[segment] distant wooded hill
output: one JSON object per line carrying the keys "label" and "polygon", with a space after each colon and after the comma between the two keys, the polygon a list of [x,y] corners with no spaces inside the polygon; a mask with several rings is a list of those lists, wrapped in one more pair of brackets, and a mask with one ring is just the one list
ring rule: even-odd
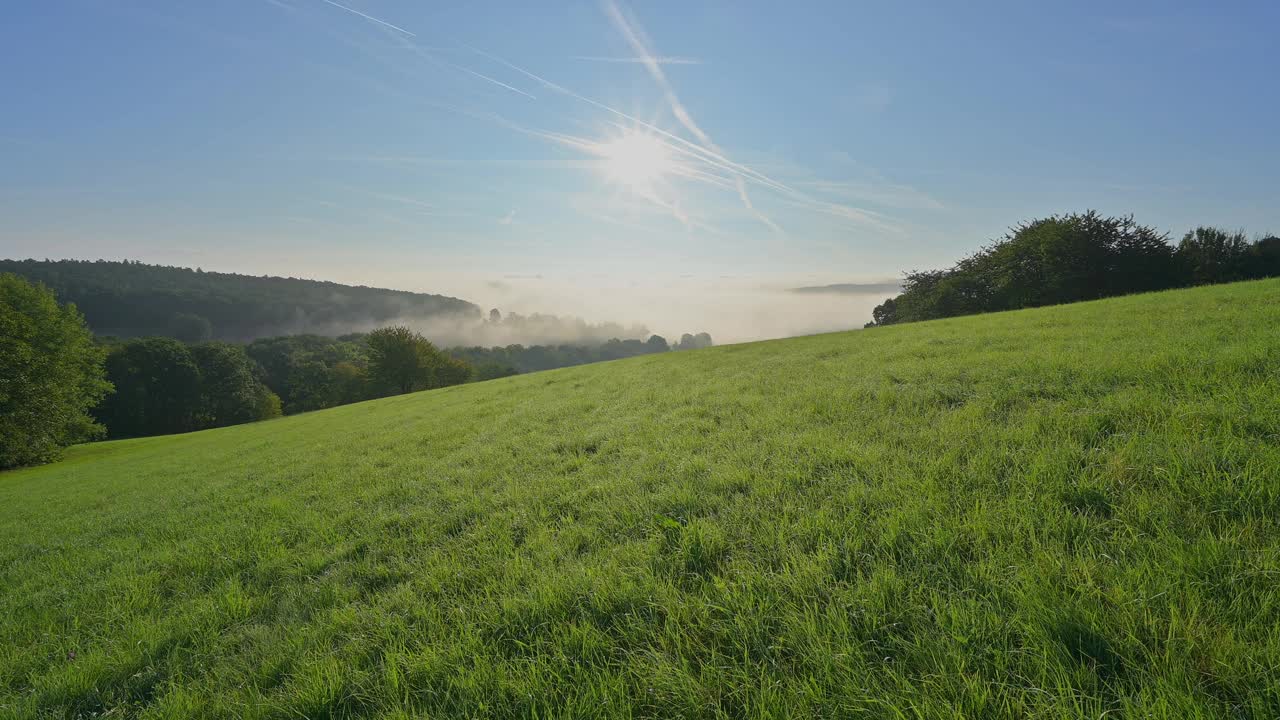
{"label": "distant wooded hill", "polygon": [[872,283],[843,283],[826,285],[791,288],[789,292],[801,294],[851,294],[858,295],[888,293],[895,293],[901,291],[902,287],[901,282],[894,282]]}
{"label": "distant wooded hill", "polygon": [[50,287],[62,302],[75,302],[95,334],[128,337],[160,335],[192,342],[207,340],[250,341],[257,338],[302,333],[335,335],[408,319],[451,317],[467,321],[479,321],[482,309],[472,303],[451,297],[293,278],[251,276],[154,265],[131,261],[23,260],[0,260],[0,273],[11,272]]}

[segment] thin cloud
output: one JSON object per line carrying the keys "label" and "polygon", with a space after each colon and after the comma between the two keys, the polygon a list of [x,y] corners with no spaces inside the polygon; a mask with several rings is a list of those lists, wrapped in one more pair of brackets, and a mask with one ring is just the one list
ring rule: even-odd
{"label": "thin cloud", "polygon": [[882,215],[872,211],[841,204],[818,201],[812,208],[820,212],[838,218],[852,221],[857,224],[871,227],[894,234],[901,234],[905,232],[902,228],[890,222]]}
{"label": "thin cloud", "polygon": [[590,169],[591,163],[584,160],[544,160],[496,158],[464,159],[409,155],[341,155],[331,158],[335,161],[390,165],[457,167],[488,166],[536,169],[552,169],[581,170]]}
{"label": "thin cloud", "polygon": [[356,15],[370,21],[404,34],[410,37],[416,37],[415,33],[393,24],[338,3],[331,0],[323,0],[328,4],[335,7]]}
{"label": "thin cloud", "polygon": [[673,113],[683,126],[708,147],[719,152],[710,138],[696,123],[674,91],[657,61],[657,56],[650,51],[648,38],[638,24],[628,19],[619,5],[612,0],[605,0],[603,6],[607,14],[638,56],[640,61],[663,92]]}
{"label": "thin cloud", "polygon": [[[471,46],[464,46],[469,50],[500,64],[531,79],[549,89],[610,113],[630,122],[636,127],[651,131],[662,139],[668,149],[734,175],[741,175],[747,179],[797,198],[806,199],[803,194],[786,185],[750,168],[734,162],[720,154],[676,135],[660,127],[585,96],[518,66],[500,57]],[[572,137],[558,134],[549,135],[504,122],[508,127],[563,143]],[[588,145],[596,141],[584,138],[572,138],[572,144]],[[615,127],[626,130],[626,125],[614,123]]]}
{"label": "thin cloud", "polygon": [[[775,190],[789,199],[791,205],[898,234],[904,231],[883,216],[853,207],[817,199],[787,184],[745,165],[732,161],[712,142],[707,143],[711,148],[688,140],[646,121],[588,97],[479,48],[463,45],[466,49],[527,77],[546,88],[610,113],[631,123],[633,128],[642,128],[653,133],[673,154],[729,174],[733,178],[731,189],[736,189],[745,209],[773,231],[783,235],[783,230],[765,214],[757,209],[744,188],[747,181]],[[594,139],[530,129],[495,116],[489,118],[514,130],[584,152],[597,143]],[[729,179],[708,172],[711,184],[720,184]],[[614,123],[620,129],[627,129],[626,124]],[[697,127],[685,111],[686,119]],[[633,31],[632,35],[638,39],[640,35]]]}
{"label": "thin cloud", "polygon": [[523,90],[472,69],[438,57],[433,51],[440,48],[430,48],[417,41],[406,38],[400,38],[401,46],[410,51],[422,59],[438,67],[443,67],[458,71],[533,100],[538,100],[535,96]]}
{"label": "thin cloud", "polygon": [[892,183],[881,179],[873,182],[828,181],[823,180],[801,183],[817,192],[834,196],[889,208],[913,210],[942,210],[946,207],[935,198],[911,186]]}
{"label": "thin cloud", "polygon": [[357,188],[349,188],[352,190],[377,198],[395,202],[410,206],[419,211],[426,211],[426,213],[434,215],[438,207],[434,204],[413,198],[395,194],[361,189]]}
{"label": "thin cloud", "polygon": [[[830,216],[892,232],[901,232],[885,216],[844,204],[814,197],[757,170],[732,160],[697,123],[662,70],[662,65],[695,64],[701,62],[698,58],[656,55],[640,24],[614,0],[603,0],[603,9],[636,55],[626,57],[576,56],[581,61],[642,64],[663,95],[667,105],[680,126],[692,136],[690,140],[585,96],[482,50],[464,45],[466,49],[491,60],[536,82],[541,86],[610,113],[631,124],[613,123],[625,132],[634,132],[642,128],[650,132],[679,162],[673,164],[671,175],[732,191],[749,214],[777,234],[785,236],[785,231],[753,203],[747,184],[753,183],[779,193],[793,205]],[[440,66],[445,66],[533,100],[538,99],[533,94],[490,76],[435,56],[417,43],[415,33],[331,0],[323,0],[328,4],[403,34],[402,43],[420,57]],[[493,113],[484,113],[426,101],[424,104],[496,122],[509,128],[591,155],[599,151],[600,139],[536,130],[521,126]],[[647,199],[673,215],[686,226],[719,232],[691,217],[678,201],[666,200],[651,193]],[[831,192],[837,188],[809,186],[814,190]]]}
{"label": "thin cloud", "polygon": [[767,216],[762,212],[756,209],[746,190],[745,182],[740,175],[734,177],[735,183],[735,187],[744,206],[751,214],[764,224],[769,227],[776,233],[785,235],[785,231]]}
{"label": "thin cloud", "polygon": [[[604,5],[606,13],[631,46],[654,80],[661,88],[673,114],[687,130],[695,136],[708,149],[727,160],[726,155],[697,124],[677,95],[662,69],[658,57],[649,48],[648,38],[638,24],[626,17],[618,3],[613,0],[605,0]],[[754,216],[776,233],[782,233],[781,228],[751,202],[745,184],[740,174],[736,181],[736,189],[745,208]]]}
{"label": "thin cloud", "polygon": [[475,77],[533,100],[537,100],[536,96],[510,85],[478,72],[456,64],[441,60],[440,62]]}
{"label": "thin cloud", "polygon": [[653,62],[662,65],[700,65],[704,62],[699,58],[679,56],[646,57],[618,57],[596,56],[570,56],[574,60],[593,62],[629,64],[643,64]]}
{"label": "thin cloud", "polygon": [[846,205],[815,199],[783,183],[774,180],[746,166],[730,161],[727,156],[696,123],[686,107],[680,100],[650,48],[650,42],[640,26],[626,14],[616,0],[603,0],[603,6],[606,13],[643,62],[651,76],[663,92],[673,114],[681,124],[701,142],[703,146],[693,146],[710,154],[723,163],[720,167],[728,166],[736,170],[738,192],[745,208],[774,231],[782,234],[782,229],[753,205],[746,189],[744,179],[751,179],[788,195],[810,209],[832,216],[864,223],[889,232],[902,233],[901,229],[879,214]]}

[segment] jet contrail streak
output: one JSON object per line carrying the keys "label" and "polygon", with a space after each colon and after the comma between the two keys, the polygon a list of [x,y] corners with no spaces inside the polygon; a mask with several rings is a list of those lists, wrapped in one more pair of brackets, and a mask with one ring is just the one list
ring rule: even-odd
{"label": "jet contrail streak", "polygon": [[331,0],[323,0],[328,4],[361,17],[365,19],[412,37],[416,37],[416,34],[403,28],[364,13]]}
{"label": "jet contrail streak", "polygon": [[536,96],[471,69],[445,61],[440,61],[449,66],[483,80],[521,95],[530,99],[537,100]]}
{"label": "jet contrail streak", "polygon": [[681,145],[687,149],[674,148],[686,154],[693,155],[732,173],[744,175],[753,181],[764,185],[806,202],[813,202],[812,198],[794,189],[759,172],[730,160],[721,154],[673,134],[657,126],[582,95],[513,64],[500,57],[470,46],[464,46],[472,51],[524,75],[550,89],[596,107],[645,128]]}
{"label": "jet contrail streak", "polygon": [[[604,0],[605,11],[618,29],[622,33],[652,77],[664,93],[671,110],[680,123],[699,140],[710,151],[714,152],[728,163],[727,154],[700,128],[677,95],[662,69],[657,58],[649,48],[649,43],[642,29],[628,19],[615,0]],[[745,209],[776,233],[784,234],[782,229],[752,203],[741,175],[737,175],[736,188]]]}
{"label": "jet contrail streak", "polygon": [[699,65],[703,62],[697,58],[672,56],[645,58],[641,57],[617,57],[595,56],[572,56],[571,59],[594,62],[632,64],[643,64],[651,61],[659,64],[678,65]]}

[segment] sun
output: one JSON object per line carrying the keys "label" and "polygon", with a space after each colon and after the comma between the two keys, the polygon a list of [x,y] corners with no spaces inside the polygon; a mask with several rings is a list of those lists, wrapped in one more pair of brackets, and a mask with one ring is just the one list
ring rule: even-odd
{"label": "sun", "polygon": [[649,134],[628,130],[616,138],[597,144],[595,151],[601,160],[603,174],[609,182],[626,188],[639,195],[650,196],[654,194],[656,186],[676,169],[676,163],[667,145],[659,139]]}

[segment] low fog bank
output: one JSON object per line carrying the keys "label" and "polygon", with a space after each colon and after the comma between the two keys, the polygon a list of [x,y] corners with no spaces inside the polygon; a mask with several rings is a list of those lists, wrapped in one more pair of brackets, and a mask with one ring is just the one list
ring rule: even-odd
{"label": "low fog bank", "polygon": [[353,332],[366,332],[391,325],[405,325],[422,334],[439,347],[504,347],[510,345],[597,345],[612,339],[646,339],[653,333],[643,324],[624,324],[607,321],[592,323],[575,316],[564,317],[542,313],[523,314],[501,310],[499,319],[488,315],[456,314],[427,316],[408,314],[397,318],[330,326],[309,325],[303,331],[326,336],[339,336]]}
{"label": "low fog bank", "polygon": [[[440,345],[480,345],[582,343],[599,342],[613,337],[645,339],[653,332],[673,342],[685,333],[709,332],[717,345],[860,328],[870,320],[872,308],[897,291],[894,281],[821,285],[811,283],[728,278],[709,280],[686,278],[648,282],[530,276],[473,281],[467,285],[456,281],[445,288],[435,288],[502,312],[503,322],[416,323],[406,320]],[[511,323],[513,313],[523,317],[521,322]]]}

